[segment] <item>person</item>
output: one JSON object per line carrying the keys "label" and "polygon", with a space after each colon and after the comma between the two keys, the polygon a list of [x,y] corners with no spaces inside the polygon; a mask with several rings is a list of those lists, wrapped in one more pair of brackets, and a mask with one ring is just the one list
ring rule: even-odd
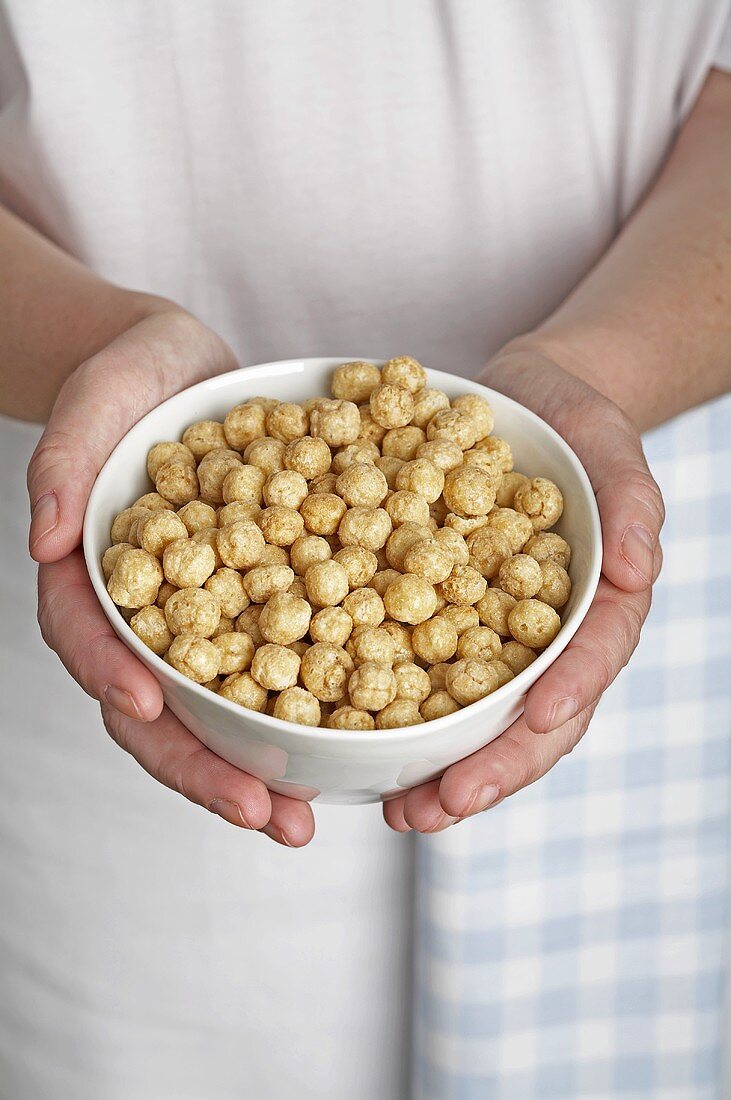
{"label": "person", "polygon": [[[728,808],[729,635],[724,608],[729,530],[727,423],[730,362],[731,6],[724,0],[649,5],[553,2],[340,5],[276,4],[66,4],[63,21],[49,4],[3,0],[0,33],[0,356],[4,414],[21,422],[47,422],[28,467],[31,554],[38,564],[38,614],[43,638],[91,698],[127,761],[101,739],[99,718],[42,651],[33,626],[29,565],[21,557],[20,467],[38,437],[31,426],[3,421],[3,770],[0,782],[0,982],[0,1095],[12,1098],[321,1097],[709,1097],[719,1095]],[[130,425],[172,392],[237,364],[346,351],[360,357],[412,353],[428,364],[479,378],[538,412],[572,444],[593,481],[603,523],[604,573],[590,614],[568,649],[528,694],[524,716],[493,744],[383,807],[389,832],[368,808],[325,808],[281,797],[214,756],[165,710],[158,684],[115,637],[93,596],[78,547],[85,504],[98,468]],[[645,644],[607,696],[576,754],[599,700],[635,650],[661,564],[662,497],[643,454],[639,432],[650,429],[652,462],[673,507],[663,540],[668,561]],[[412,964],[415,984],[413,1053],[409,1055]],[[403,832],[433,834],[411,847]]]}

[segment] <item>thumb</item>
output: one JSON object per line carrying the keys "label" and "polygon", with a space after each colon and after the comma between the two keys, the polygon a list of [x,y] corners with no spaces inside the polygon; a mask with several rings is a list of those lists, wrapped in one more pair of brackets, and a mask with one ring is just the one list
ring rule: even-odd
{"label": "thumb", "polygon": [[29,465],[27,479],[31,507],[30,554],[39,562],[54,562],[64,557],[80,543],[86,501],[96,476],[116,444],[141,417],[172,394],[200,380],[236,367],[233,351],[214,333],[183,310],[171,309],[149,315],[79,367],[65,383]]}

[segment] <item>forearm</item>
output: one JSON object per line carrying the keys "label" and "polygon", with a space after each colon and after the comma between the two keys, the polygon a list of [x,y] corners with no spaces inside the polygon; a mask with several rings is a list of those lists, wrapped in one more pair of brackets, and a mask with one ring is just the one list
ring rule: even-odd
{"label": "forearm", "polygon": [[512,342],[498,358],[497,370],[510,368],[509,358],[519,365],[521,350],[537,351],[585,380],[616,402],[641,429],[649,428],[693,406],[726,392],[731,386],[731,76],[713,71],[659,178],[607,253],[558,310],[533,332]]}
{"label": "forearm", "polygon": [[116,287],[100,278],[0,206],[0,412],[20,419],[45,421],[60,388],[74,368],[162,303],[150,296]]}

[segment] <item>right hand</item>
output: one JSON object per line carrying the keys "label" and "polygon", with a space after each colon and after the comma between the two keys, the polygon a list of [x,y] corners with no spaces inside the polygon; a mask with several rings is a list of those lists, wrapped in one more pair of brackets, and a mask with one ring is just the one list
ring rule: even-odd
{"label": "right hand", "polygon": [[157,780],[237,826],[261,831],[279,843],[296,847],[308,843],[314,832],[314,818],[309,804],[269,792],[264,783],[229,764],[210,751],[165,708],[160,685],[151,672],[119,641],[95,596],[80,548],[85,507],[95,478],[115,445],[141,417],[174,393],[201,380],[237,367],[233,352],[216,334],[178,307],[156,301],[149,313],[97,354],[79,366],[63,385],[27,471],[31,508],[30,553],[38,563],[38,618],[43,637],[82,688],[101,703],[102,718],[111,737]]}

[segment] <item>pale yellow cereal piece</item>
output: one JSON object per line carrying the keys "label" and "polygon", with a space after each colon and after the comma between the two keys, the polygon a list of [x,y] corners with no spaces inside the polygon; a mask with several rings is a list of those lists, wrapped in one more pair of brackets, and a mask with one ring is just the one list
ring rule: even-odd
{"label": "pale yellow cereal piece", "polygon": [[211,639],[219,654],[219,674],[226,675],[242,672],[250,668],[254,656],[255,648],[251,636],[244,632],[234,632],[229,631],[215,634]]}
{"label": "pale yellow cereal piece", "polygon": [[188,540],[188,534],[185,524],[175,512],[166,510],[157,510],[138,522],[137,537],[141,547],[160,559],[166,546],[177,540]]}
{"label": "pale yellow cereal piece", "polygon": [[466,631],[478,627],[480,622],[478,613],[475,607],[466,605],[447,604],[438,614],[448,619],[454,626],[460,638]]}
{"label": "pale yellow cereal piece", "polygon": [[503,645],[500,655],[500,660],[510,668],[514,675],[517,675],[528,667],[536,659],[537,655],[534,650],[526,646],[521,643],[511,639]]}
{"label": "pale yellow cereal piece", "polygon": [[285,444],[280,441],[267,437],[255,439],[247,445],[244,451],[244,463],[259,467],[266,477],[285,468],[284,458],[285,454]]}
{"label": "pale yellow cereal piece", "polygon": [[224,430],[223,424],[210,420],[203,420],[190,425],[185,431],[182,438],[184,444],[192,454],[195,460],[199,461],[211,450],[229,446]]}
{"label": "pale yellow cereal piece", "polygon": [[176,505],[183,505],[197,498],[199,491],[199,480],[195,469],[188,465],[181,462],[171,461],[158,468],[155,483],[157,492],[167,500]]}
{"label": "pale yellow cereal piece", "polygon": [[487,662],[477,659],[468,658],[456,662],[449,667],[446,677],[446,688],[450,695],[462,706],[466,706],[476,702],[495,691],[501,684],[501,678],[499,672]]}
{"label": "pale yellow cereal piece", "polygon": [[199,485],[200,498],[206,502],[215,505],[221,505],[225,503],[223,491],[223,486],[227,476],[233,470],[242,465],[241,458],[237,452],[224,448],[218,448],[208,452],[199,464],[197,473]]}
{"label": "pale yellow cereal piece", "polygon": [[291,594],[303,599],[307,600],[307,595],[306,586],[302,577],[296,576],[287,591]]}
{"label": "pale yellow cereal piece", "polygon": [[330,470],[312,480],[309,487],[311,494],[326,494],[335,495],[335,488],[337,480],[337,475]]}
{"label": "pale yellow cereal piece", "polygon": [[329,543],[320,536],[307,534],[299,537],[292,545],[289,552],[291,565],[296,575],[303,577],[310,565],[323,561],[328,560],[333,556]]}
{"label": "pale yellow cereal piece", "polygon": [[457,647],[457,654],[460,659],[472,658],[481,659],[487,661],[497,658],[501,655],[502,643],[499,635],[492,628],[484,626],[477,626],[469,629],[460,635]]}
{"label": "pale yellow cereal piece", "polygon": [[512,555],[512,551],[510,542],[505,534],[496,528],[486,525],[468,536],[466,542],[470,557],[470,563],[481,572],[486,579],[491,580],[498,575],[500,568]]}
{"label": "pale yellow cereal piece", "polygon": [[388,492],[388,484],[385,476],[374,464],[358,462],[349,466],[339,475],[336,485],[336,491],[349,507],[377,508]]}
{"label": "pale yellow cereal piece", "polygon": [[440,411],[450,408],[450,402],[446,393],[435,388],[424,387],[414,395],[414,410],[412,418],[412,423],[423,430],[431,419]]}
{"label": "pale yellow cereal piece", "polygon": [[377,573],[378,564],[376,556],[373,552],[360,546],[348,546],[337,551],[334,555],[334,560],[344,568],[348,577],[350,590],[366,587]]}
{"label": "pale yellow cereal piece", "polygon": [[465,465],[449,472],[445,477],[443,494],[445,503],[452,513],[469,518],[476,516],[486,516],[495,503],[495,481],[488,471],[474,465]]}
{"label": "pale yellow cereal piece", "polygon": [[426,441],[426,434],[423,429],[412,425],[389,430],[384,437],[381,448],[383,456],[398,457],[405,462],[416,460],[418,448]]}
{"label": "pale yellow cereal piece", "polygon": [[184,524],[189,536],[193,536],[197,531],[207,528],[214,528],[218,526],[218,517],[214,507],[202,501],[195,500],[186,504],[178,510],[177,514]]}
{"label": "pale yellow cereal piece", "polygon": [[478,441],[476,446],[490,455],[494,466],[504,473],[512,471],[513,467],[513,457],[511,448],[507,441],[498,437],[492,436],[488,436]]}
{"label": "pale yellow cereal piece", "polygon": [[295,403],[281,402],[267,414],[265,423],[267,435],[287,444],[308,434],[309,420],[308,414],[302,406]]}
{"label": "pale yellow cereal piece", "polygon": [[332,395],[337,399],[355,403],[359,405],[369,399],[371,392],[381,383],[381,373],[378,367],[368,361],[354,361],[340,365],[335,369],[332,382]]}
{"label": "pale yellow cereal piece", "polygon": [[427,528],[430,519],[429,506],[425,499],[415,493],[404,490],[398,490],[389,495],[383,505],[395,528],[405,523],[414,523]]}
{"label": "pale yellow cereal piece", "polygon": [[460,446],[453,440],[445,436],[440,436],[421,444],[417,451],[417,458],[426,460],[441,469],[444,474],[462,465],[463,459],[463,452]]}
{"label": "pale yellow cereal piece", "polygon": [[258,395],[247,399],[247,404],[256,404],[262,406],[267,414],[277,407],[280,403],[278,399],[267,396],[260,396]]}
{"label": "pale yellow cereal piece", "polygon": [[437,596],[433,586],[415,574],[405,573],[390,584],[386,590],[383,598],[387,613],[392,619],[413,625],[422,623],[434,615],[437,605]]}
{"label": "pale yellow cereal piece", "polygon": [[313,642],[328,642],[341,647],[345,646],[353,630],[353,621],[348,613],[341,606],[330,606],[322,609],[312,616],[309,628],[309,632]]}
{"label": "pale yellow cereal piece", "polygon": [[455,513],[449,512],[446,516],[444,520],[445,529],[452,529],[465,538],[475,531],[487,525],[490,514],[481,516],[467,517],[460,516]]}
{"label": "pale yellow cereal piece", "polygon": [[275,718],[307,726],[319,726],[321,721],[321,708],[319,700],[304,688],[293,686],[282,691],[276,698],[272,713]]}
{"label": "pale yellow cereal piece", "polygon": [[480,572],[469,565],[463,565],[455,564],[448,578],[438,586],[438,592],[451,604],[475,605],[484,595],[487,587],[487,582]]}
{"label": "pale yellow cereal piece", "polygon": [[388,585],[400,575],[399,570],[388,568],[376,572],[370,582],[370,585],[382,598]]}
{"label": "pale yellow cereal piece", "polygon": [[370,396],[369,406],[372,418],[385,429],[392,429],[406,426],[410,423],[414,409],[414,402],[411,392],[407,389],[397,384],[384,383],[376,387]]}
{"label": "pale yellow cereal piece", "polygon": [[234,464],[223,479],[221,492],[223,499],[227,504],[239,501],[261,505],[262,501],[262,492],[266,479],[266,475],[260,467],[250,464]]}
{"label": "pale yellow cereal piece", "polygon": [[139,497],[133,503],[133,507],[144,507],[151,511],[172,510],[174,507],[172,503],[164,498],[158,492],[148,492]]}
{"label": "pale yellow cereal piece", "polygon": [[304,686],[322,702],[338,702],[345,694],[349,678],[353,670],[353,663],[348,653],[342,647],[326,642],[315,642],[302,657],[300,673]]}
{"label": "pale yellow cereal piece", "polygon": [[367,663],[378,663],[390,667],[394,664],[397,646],[395,640],[388,631],[378,626],[359,625],[355,627],[346,645],[346,649],[356,665]]}
{"label": "pale yellow cereal piece", "polygon": [[361,710],[372,711],[380,711],[395,699],[396,693],[396,681],[392,670],[382,664],[368,662],[361,665],[353,671],[348,682],[348,691],[351,703],[355,707]]}
{"label": "pale yellow cereal piece", "polygon": [[535,597],[556,610],[563,608],[569,599],[572,585],[567,571],[559,565],[552,561],[546,561],[539,565],[541,573],[541,585]]}
{"label": "pale yellow cereal piece", "polygon": [[212,574],[205,582],[204,588],[210,592],[218,599],[223,615],[232,619],[237,618],[250,602],[241,574],[237,570],[227,567],[221,567]]}
{"label": "pale yellow cereal piece", "polygon": [[477,424],[480,432],[479,439],[490,435],[494,426],[494,417],[491,407],[486,399],[478,394],[471,393],[461,395],[452,402],[452,408],[469,417]]}
{"label": "pale yellow cereal piece", "polygon": [[165,546],[162,557],[163,568],[165,579],[180,588],[194,588],[203,585],[216,568],[216,559],[212,546],[184,537],[176,539]]}
{"label": "pale yellow cereal piece", "polygon": [[389,490],[395,491],[398,473],[405,463],[402,459],[392,456],[381,456],[375,460],[376,467],[384,474]]}
{"label": "pale yellow cereal piece", "polygon": [[131,617],[130,624],[131,628],[145,645],[159,656],[164,656],[173,641],[173,636],[168,627],[163,611],[158,606],[146,606]]}
{"label": "pale yellow cereal piece", "polygon": [[245,708],[261,712],[265,710],[268,698],[268,691],[260,686],[248,671],[238,674],[233,674],[224,681],[218,692],[219,696],[229,700]]}
{"label": "pale yellow cereal piece", "polygon": [[289,547],[304,531],[304,519],[296,509],[285,506],[276,505],[264,509],[259,518],[259,525],[266,541],[277,546]]}
{"label": "pale yellow cereal piece", "polygon": [[514,678],[514,674],[511,668],[501,659],[494,659],[489,662],[490,667],[495,670],[498,677],[498,686],[502,686]]}
{"label": "pale yellow cereal piece", "polygon": [[284,470],[273,474],[266,482],[263,489],[263,497],[266,507],[282,506],[298,510],[308,494],[307,482],[303,475],[291,470]]}
{"label": "pale yellow cereal piece", "polygon": [[378,629],[387,632],[392,639],[395,645],[394,663],[405,661],[413,661],[415,657],[412,641],[412,629],[401,623],[390,620],[385,620]]}
{"label": "pale yellow cereal piece", "polygon": [[541,564],[550,560],[568,571],[571,558],[571,547],[561,536],[554,532],[545,531],[534,535],[526,541],[523,552],[532,556]]}
{"label": "pale yellow cereal piece", "polygon": [[174,592],[178,591],[177,587],[164,580],[163,581],[158,591],[156,602],[156,606],[164,610],[168,599]]}
{"label": "pale yellow cereal piece", "polygon": [[448,548],[442,545],[434,539],[424,539],[416,542],[409,548],[404,556],[404,568],[406,572],[415,574],[433,585],[445,580],[451,573],[454,566],[454,559]]}
{"label": "pale yellow cereal piece", "polygon": [[430,504],[436,503],[445,488],[445,473],[436,463],[425,457],[418,457],[404,464],[397,475],[396,482],[397,489],[404,490],[417,494]]}
{"label": "pale yellow cereal piece", "polygon": [[514,496],[514,507],[516,511],[523,513],[529,517],[534,531],[543,531],[553,526],[563,513],[563,497],[559,488],[551,480],[537,476],[525,484],[518,487]]}
{"label": "pale yellow cereal piece", "polygon": [[228,446],[242,452],[253,440],[264,437],[266,433],[266,419],[267,411],[260,403],[244,403],[231,409],[225,418],[223,427]]}
{"label": "pale yellow cereal piece", "polygon": [[308,568],[304,576],[309,600],[313,607],[335,606],[341,604],[349,592],[349,584],[348,575],[344,567],[334,560],[316,562]]}
{"label": "pale yellow cereal piece", "polygon": [[181,463],[195,469],[196,459],[191,450],[184,443],[168,441],[155,444],[148,453],[147,460],[147,471],[151,481],[155,482],[160,468],[170,462]]}
{"label": "pale yellow cereal piece", "polygon": [[203,684],[214,678],[218,673],[220,658],[214,643],[203,637],[180,635],[173,640],[166,654],[166,659],[171,666],[196,683]]}
{"label": "pale yellow cereal piece", "polygon": [[374,552],[384,546],[392,530],[392,522],[387,512],[382,508],[353,507],[347,510],[343,516],[338,528],[338,533],[342,546],[361,546]]}
{"label": "pale yellow cereal piece", "polygon": [[121,555],[127,550],[133,549],[133,546],[128,542],[121,542],[112,545],[105,551],[102,560],[102,569],[106,580],[109,581],[117,561]]}
{"label": "pale yellow cereal piece", "polygon": [[450,666],[450,662],[438,662],[427,667],[427,672],[430,682],[432,692],[439,690],[444,690],[446,686],[446,675]]}
{"label": "pale yellow cereal piece", "polygon": [[300,510],[306,529],[311,533],[323,536],[334,535],[337,531],[341,521],[347,510],[345,502],[338,496],[329,492],[316,492],[310,494],[302,503]]}
{"label": "pale yellow cereal piece", "polygon": [[289,550],[285,547],[270,544],[266,543],[262,556],[257,564],[260,566],[267,565],[279,565],[290,566],[291,562]]}
{"label": "pale yellow cereal piece", "polygon": [[323,399],[310,413],[310,430],[313,437],[322,439],[331,447],[339,447],[355,442],[361,430],[361,421],[358,406],[351,401]]}
{"label": "pale yellow cereal piece", "polygon": [[253,604],[243,611],[236,621],[235,630],[245,632],[251,636],[255,646],[263,645],[265,641],[259,627],[260,617],[263,610],[263,604]]}
{"label": "pale yellow cereal piece", "polygon": [[420,713],[426,722],[432,721],[456,712],[461,709],[459,705],[445,689],[441,689],[433,692],[422,704],[420,708]]}
{"label": "pale yellow cereal piece", "polygon": [[366,711],[358,709],[348,704],[337,708],[327,718],[327,728],[369,731],[375,729],[375,721],[372,715]]}
{"label": "pale yellow cereal piece", "polygon": [[507,508],[496,508],[487,516],[487,525],[503,532],[509,541],[513,555],[520,553],[533,532],[533,528],[529,517],[513,509]]}
{"label": "pale yellow cereal piece", "polygon": [[385,609],[383,600],[374,589],[367,587],[361,587],[349,593],[342,602],[342,606],[350,616],[356,626],[378,626],[385,617]]}
{"label": "pale yellow cereal piece", "polygon": [[552,642],[560,630],[561,621],[557,612],[546,603],[533,599],[519,600],[508,615],[508,625],[510,633],[514,639],[533,649],[541,649]]}
{"label": "pale yellow cereal piece", "polygon": [[376,720],[376,729],[392,729],[406,727],[423,723],[424,719],[420,713],[417,704],[410,700],[396,699],[377,713]]}
{"label": "pale yellow cereal piece", "polygon": [[473,447],[479,438],[479,428],[473,420],[456,410],[450,408],[441,410],[434,415],[427,425],[426,432],[428,441],[443,438],[451,440],[455,443],[464,451]]}
{"label": "pale yellow cereal piece", "polygon": [[331,471],[338,475],[342,474],[347,468],[354,464],[366,464],[373,465],[380,456],[380,452],[375,443],[368,441],[358,441],[339,449],[332,459]]}
{"label": "pale yellow cereal piece", "polygon": [[262,509],[260,505],[254,502],[238,501],[234,501],[229,504],[220,507],[217,514],[218,522],[218,526],[222,528],[241,519],[251,520],[258,525],[258,521],[261,515]]}
{"label": "pale yellow cereal piece", "polygon": [[266,641],[286,646],[302,639],[308,632],[313,611],[307,601],[289,592],[279,591],[271,595],[265,604],[259,619],[259,629]]}
{"label": "pale yellow cereal piece", "polygon": [[190,540],[195,544],[206,545],[213,549],[214,557],[214,566],[216,569],[222,567],[224,563],[220,555],[218,547],[218,538],[219,532],[217,528],[204,528],[194,533]]}
{"label": "pale yellow cereal piece", "polygon": [[111,598],[118,607],[136,609],[155,603],[160,585],[163,580],[163,569],[155,556],[142,549],[129,549],[119,555],[107,585],[107,589]]}
{"label": "pale yellow cereal piece", "polygon": [[497,492],[497,487],[501,482],[503,475],[499,467],[490,453],[475,447],[463,453],[463,463],[466,465],[476,465],[489,473],[494,482]]}
{"label": "pale yellow cereal piece", "polygon": [[192,635],[209,638],[212,636],[220,620],[220,605],[216,597],[204,589],[192,588],[183,588],[170,595],[165,604],[164,613],[169,629],[173,635]]}
{"label": "pale yellow cereal piece", "polygon": [[390,359],[381,369],[382,382],[404,387],[414,396],[426,386],[427,376],[425,369],[417,360],[409,356],[401,356]]}
{"label": "pale yellow cereal piece", "polygon": [[500,588],[518,600],[531,598],[536,595],[542,584],[542,578],[541,567],[531,556],[520,554],[509,558],[503,562],[499,570],[498,579]]}
{"label": "pale yellow cereal piece", "polygon": [[243,583],[252,602],[261,604],[265,603],[277,592],[286,592],[294,579],[294,572],[289,566],[275,564],[257,565],[243,575]]}
{"label": "pale yellow cereal piece", "polygon": [[454,564],[466,565],[470,563],[470,553],[466,542],[464,536],[452,528],[444,527],[433,533],[433,540],[441,547],[446,550],[451,554]]}
{"label": "pale yellow cereal piece", "polygon": [[218,623],[213,633],[210,637],[213,639],[224,633],[233,632],[235,628],[234,624],[235,620],[231,618],[221,615]]}
{"label": "pale yellow cereal piece", "polygon": [[390,567],[399,571],[403,570],[405,556],[409,549],[417,542],[424,539],[431,541],[432,533],[427,526],[406,521],[393,531],[385,545],[386,557]]}
{"label": "pale yellow cereal piece", "polygon": [[408,700],[418,706],[428,697],[432,690],[430,678],[425,669],[410,661],[401,661],[393,667],[394,676],[396,681],[396,699],[401,700]]}
{"label": "pale yellow cereal piece", "polygon": [[458,636],[455,626],[446,618],[437,615],[432,618],[415,626],[411,639],[414,651],[421,659],[431,664],[441,663],[449,660],[456,653],[458,642]]}
{"label": "pale yellow cereal piece", "polygon": [[363,404],[359,406],[359,415],[361,422],[358,439],[370,441],[379,446],[385,436],[386,428],[381,425],[374,420],[370,410],[370,404]]}
{"label": "pale yellow cereal piece", "polygon": [[514,508],[514,498],[516,490],[529,481],[526,475],[518,472],[512,471],[503,474],[498,486],[496,496],[496,504],[501,508],[505,507]]}
{"label": "pale yellow cereal piece", "polygon": [[492,628],[495,632],[504,637],[510,634],[508,622],[508,617],[517,602],[513,597],[499,589],[489,588],[475,606],[480,618],[481,623]]}
{"label": "pale yellow cereal piece", "polygon": [[255,651],[251,666],[251,673],[256,682],[268,690],[282,691],[296,684],[300,667],[300,658],[297,653],[285,646],[270,643],[266,643]]}

